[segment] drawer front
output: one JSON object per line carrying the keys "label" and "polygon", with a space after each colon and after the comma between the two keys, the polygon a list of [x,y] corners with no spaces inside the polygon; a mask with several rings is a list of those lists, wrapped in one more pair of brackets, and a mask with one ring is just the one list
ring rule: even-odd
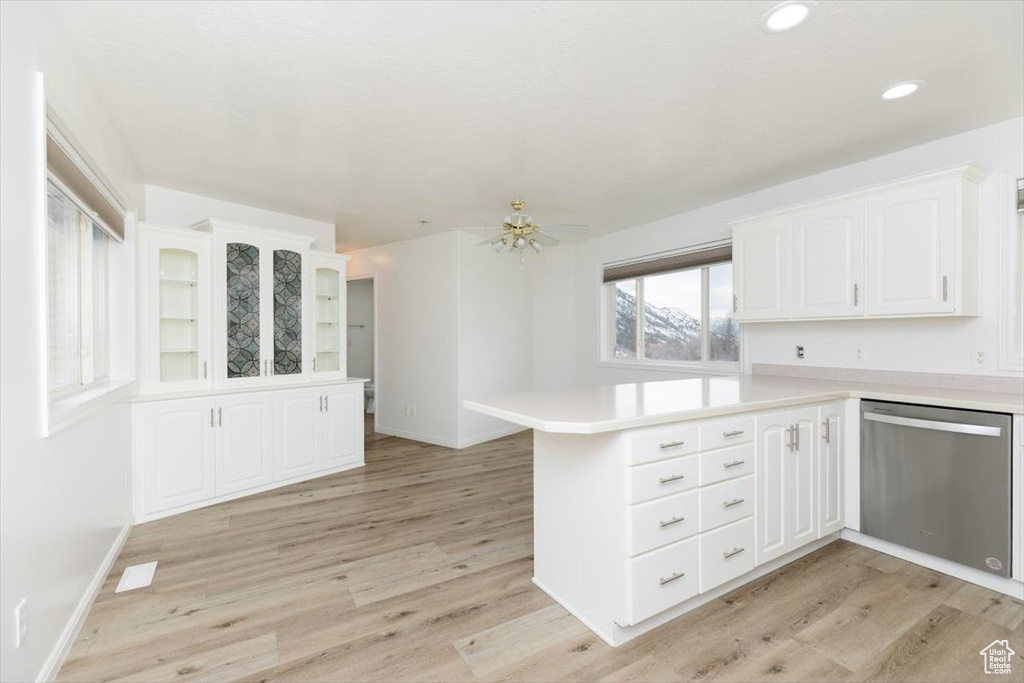
{"label": "drawer front", "polygon": [[752,442],[754,433],[754,417],[740,417],[731,419],[702,424],[700,428],[700,450],[709,450]]}
{"label": "drawer front", "polygon": [[682,492],[697,487],[699,479],[699,457],[694,455],[653,463],[627,469],[627,502],[631,504],[638,503],[668,495]]}
{"label": "drawer front", "polygon": [[700,592],[706,592],[754,569],[754,520],[750,518],[699,536],[700,552]]}
{"label": "drawer front", "polygon": [[627,560],[627,624],[636,624],[656,614],[697,595],[699,591],[699,554],[698,538],[693,538],[663,548],[637,559]]}
{"label": "drawer front", "polygon": [[746,475],[753,474],[755,461],[754,443],[750,443],[700,454],[700,485],[704,486]]}
{"label": "drawer front", "polygon": [[755,485],[753,476],[749,475],[745,478],[728,481],[700,489],[700,531],[703,532],[751,516],[755,508]]}
{"label": "drawer front", "polygon": [[666,459],[694,453],[698,451],[698,428],[694,426],[679,426],[673,428],[661,429],[634,436],[631,444],[629,464],[634,465]]}
{"label": "drawer front", "polygon": [[683,539],[697,533],[699,508],[698,491],[694,490],[662,499],[629,507],[627,511],[627,552],[632,557]]}

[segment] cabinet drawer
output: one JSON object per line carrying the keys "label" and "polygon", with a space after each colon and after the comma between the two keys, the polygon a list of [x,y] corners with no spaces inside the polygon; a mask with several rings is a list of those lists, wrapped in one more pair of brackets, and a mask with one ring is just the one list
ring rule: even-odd
{"label": "cabinet drawer", "polygon": [[731,419],[702,424],[700,428],[700,450],[709,450],[751,442],[754,434],[754,417],[745,416]]}
{"label": "cabinet drawer", "polygon": [[629,556],[635,556],[693,535],[698,532],[698,491],[694,490],[662,499],[629,507],[627,511],[627,549]]}
{"label": "cabinet drawer", "polygon": [[631,504],[642,502],[667,495],[683,492],[697,486],[699,479],[699,464],[697,454],[635,467],[627,468],[627,502]]}
{"label": "cabinet drawer", "polygon": [[696,426],[679,426],[670,428],[656,430],[634,436],[630,444],[629,465],[635,465],[695,453],[698,449],[698,430]]}
{"label": "cabinet drawer", "polygon": [[636,624],[656,614],[697,595],[699,591],[698,571],[699,565],[699,552],[698,539],[694,538],[665,547],[640,558],[627,560],[627,624]]}
{"label": "cabinet drawer", "polygon": [[750,518],[702,535],[698,538],[700,547],[700,592],[705,592],[754,569],[754,520]]}
{"label": "cabinet drawer", "polygon": [[753,514],[755,503],[754,499],[755,487],[753,476],[748,476],[743,478],[724,482],[708,487],[700,489],[700,528],[701,532],[734,522]]}
{"label": "cabinet drawer", "polygon": [[700,467],[699,484],[704,486],[754,473],[755,454],[753,442],[743,445],[700,454]]}

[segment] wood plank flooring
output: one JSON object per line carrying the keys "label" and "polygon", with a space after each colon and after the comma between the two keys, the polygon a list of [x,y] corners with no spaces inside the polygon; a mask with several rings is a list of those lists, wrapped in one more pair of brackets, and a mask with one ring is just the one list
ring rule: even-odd
{"label": "wood plank flooring", "polygon": [[[135,527],[57,679],[63,681],[467,681],[985,681],[980,650],[996,639],[1007,639],[1014,651],[1013,679],[1024,677],[1024,606],[1018,601],[841,540],[616,649],[607,646],[532,584],[532,452],[529,432],[459,451],[367,433],[366,467]],[[113,591],[125,566],[153,560],[160,561],[152,587],[115,595]]]}

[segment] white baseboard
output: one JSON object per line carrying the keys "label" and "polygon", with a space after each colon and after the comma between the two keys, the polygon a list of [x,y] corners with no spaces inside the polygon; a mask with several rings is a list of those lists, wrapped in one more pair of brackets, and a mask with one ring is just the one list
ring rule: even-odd
{"label": "white baseboard", "polygon": [[127,540],[133,525],[129,523],[123,526],[83,594],[64,629],[38,675],[36,681],[42,683],[48,683],[56,678],[85,622],[87,616],[105,580]]}
{"label": "white baseboard", "polygon": [[457,448],[461,449],[519,433],[527,430],[530,428],[519,425],[510,425],[510,426],[487,434],[459,441]]}
{"label": "white baseboard", "polygon": [[1016,580],[993,575],[977,569],[956,563],[946,559],[930,555],[883,540],[872,537],[850,529],[843,529],[840,535],[843,539],[939,572],[1010,596],[1024,601],[1024,584]]}
{"label": "white baseboard", "polygon": [[387,435],[405,439],[455,449],[462,449],[521,432],[530,428],[519,425],[515,425],[483,435],[463,440],[455,440],[387,427],[382,425],[376,425],[376,432]]}

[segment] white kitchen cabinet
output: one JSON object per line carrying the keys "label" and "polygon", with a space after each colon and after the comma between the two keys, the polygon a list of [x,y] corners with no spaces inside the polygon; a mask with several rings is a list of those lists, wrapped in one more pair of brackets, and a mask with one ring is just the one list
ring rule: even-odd
{"label": "white kitchen cabinet", "polygon": [[153,403],[142,406],[137,414],[138,428],[136,432],[137,448],[141,455],[142,485],[144,502],[142,508],[146,514],[195,502],[215,496],[215,412],[212,401],[205,399],[195,399]]}
{"label": "white kitchen cabinet", "polygon": [[864,310],[862,295],[864,276],[864,204],[855,202],[831,206],[798,214],[792,220],[793,269],[793,308],[793,318],[848,317],[862,315]]}
{"label": "white kitchen cabinet", "polygon": [[951,179],[918,187],[912,187],[871,199],[867,202],[868,250],[867,273],[867,315],[895,315],[953,312],[955,307],[950,287],[956,285],[953,260],[955,250],[954,205],[956,198],[956,182]]}
{"label": "white kitchen cabinet", "polygon": [[758,506],[756,513],[755,563],[759,565],[796,549],[818,538],[819,523],[817,505],[816,460],[818,456],[818,448],[816,443],[818,414],[817,406],[787,411],[769,413],[757,416],[757,465],[755,476]]}
{"label": "white kitchen cabinet", "polygon": [[229,395],[218,398],[216,408],[216,443],[217,463],[216,494],[221,495],[268,484],[273,480],[272,465],[273,435],[273,403],[268,393]]}
{"label": "white kitchen cabinet", "polygon": [[842,402],[820,406],[819,413],[820,435],[818,441],[817,469],[818,473],[818,521],[817,538],[842,530],[844,525],[843,476],[844,462],[843,457],[846,422],[845,417],[845,406]]}
{"label": "white kitchen cabinet", "polygon": [[789,318],[791,291],[789,271],[790,249],[790,228],[788,220],[783,219],[733,228],[733,270],[734,316],[737,321],[771,320]]}
{"label": "white kitchen cabinet", "polygon": [[332,377],[345,377],[347,369],[347,339],[346,312],[347,304],[346,265],[349,257],[341,254],[316,254],[312,257],[314,297],[310,297],[311,303],[309,317],[313,322],[313,352],[312,369],[317,379]]}
{"label": "white kitchen cabinet", "polygon": [[202,233],[142,224],[139,233],[139,367],[140,388],[143,393],[204,389],[209,387],[210,365],[210,303],[212,295],[210,281],[210,237]]}
{"label": "white kitchen cabinet", "polygon": [[274,433],[276,462],[275,467],[277,476],[284,478],[300,475],[315,471],[321,468],[322,432],[320,420],[323,399],[322,392],[311,389],[282,392],[275,398],[275,429]]}
{"label": "white kitchen cabinet", "polygon": [[323,392],[324,396],[323,412],[321,416],[322,428],[322,449],[325,466],[334,467],[353,462],[362,462],[364,455],[364,441],[363,384],[358,383],[325,388]]}

